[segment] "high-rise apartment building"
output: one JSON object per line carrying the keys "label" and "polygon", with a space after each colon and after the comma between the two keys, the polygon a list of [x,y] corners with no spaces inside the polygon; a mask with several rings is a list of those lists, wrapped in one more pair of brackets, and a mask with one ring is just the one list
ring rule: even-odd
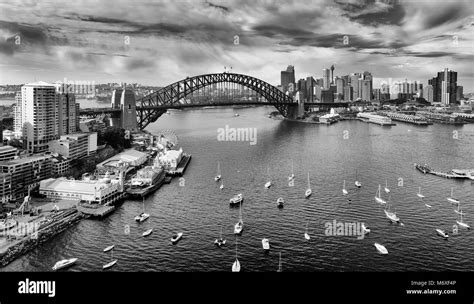
{"label": "high-rise apartment building", "polygon": [[287,71],[281,71],[281,85],[284,93],[285,92],[286,93],[289,89],[290,84],[296,85],[295,84],[295,73],[294,66],[290,65],[289,65],[286,70]]}
{"label": "high-rise apartment building", "polygon": [[456,102],[457,77],[457,72],[445,68],[442,72],[438,72],[437,76],[429,80],[428,84],[433,86],[433,96],[434,102],[440,102],[445,105],[448,105]]}

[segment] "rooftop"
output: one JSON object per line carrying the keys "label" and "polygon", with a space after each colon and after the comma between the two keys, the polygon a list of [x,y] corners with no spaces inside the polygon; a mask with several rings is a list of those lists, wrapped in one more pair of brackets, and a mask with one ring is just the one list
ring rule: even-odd
{"label": "rooftop", "polygon": [[42,81],[38,81],[36,82],[24,84],[24,86],[41,87],[56,87],[59,85],[55,84],[49,83]]}
{"label": "rooftop", "polygon": [[69,180],[65,178],[59,178],[55,179],[51,178],[40,182],[40,188],[43,190],[50,189],[55,191],[64,192],[68,192],[68,191],[76,193],[89,193],[93,194],[97,190],[104,189],[114,185],[110,183],[107,184],[103,182],[95,180],[88,181],[78,180]]}
{"label": "rooftop", "polygon": [[49,155],[32,155],[34,156],[30,156],[22,158],[21,158],[5,161],[0,162],[0,165],[10,165],[26,163],[43,160],[51,158],[51,156]]}

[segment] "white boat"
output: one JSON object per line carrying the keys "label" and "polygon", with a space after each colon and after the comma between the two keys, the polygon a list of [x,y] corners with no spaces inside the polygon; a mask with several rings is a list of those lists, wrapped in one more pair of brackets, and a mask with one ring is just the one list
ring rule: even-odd
{"label": "white boat", "polygon": [[453,188],[451,188],[451,196],[448,198],[446,199],[450,202],[454,204],[459,204],[460,201],[456,198],[454,198],[453,193]]}
{"label": "white boat", "polygon": [[142,236],[145,237],[149,236],[153,231],[153,229],[149,229],[147,230],[144,232],[143,232]]}
{"label": "white boat", "polygon": [[182,238],[183,234],[184,233],[179,232],[181,233],[174,234],[171,239],[171,241],[174,245],[176,243]]}
{"label": "white boat", "polygon": [[390,210],[384,210],[386,216],[390,221],[398,223],[400,220],[398,216],[397,216],[395,212],[391,212]]}
{"label": "white boat", "polygon": [[113,249],[114,249],[114,245],[111,245],[107,247],[103,250],[103,252],[107,252]]}
{"label": "white boat", "polygon": [[461,203],[457,204],[457,209],[454,209],[454,212],[460,215],[464,215],[464,214],[460,208],[460,204]]}
{"label": "white boat", "polygon": [[310,237],[308,233],[308,223],[307,223],[305,232],[304,236],[306,240],[310,240]]}
{"label": "white boat", "polygon": [[269,166],[267,166],[267,176],[269,179],[269,180],[267,183],[266,181],[265,188],[269,189],[267,188],[270,188],[272,185],[272,183],[270,179],[269,172]]}
{"label": "white boat", "polygon": [[386,204],[386,201],[381,198],[381,185],[379,184],[378,190],[375,197],[376,202],[377,202],[381,204]]}
{"label": "white boat", "polygon": [[279,264],[277,272],[282,272],[281,256],[281,251],[279,254]]}
{"label": "white boat", "polygon": [[265,238],[263,239],[262,240],[262,246],[264,250],[270,250],[270,246],[269,239]]}
{"label": "white boat", "polygon": [[234,262],[232,266],[232,272],[240,272],[241,266],[239,261],[237,257],[237,237],[236,239],[236,257]]}
{"label": "white boat", "polygon": [[445,238],[448,238],[448,234],[444,231],[440,229],[436,229],[436,232],[441,236]]}
{"label": "white boat", "polygon": [[280,196],[277,200],[277,205],[279,208],[283,208],[284,204],[284,199],[281,197]]}
{"label": "white boat", "polygon": [[288,176],[288,181],[290,181],[294,179],[295,178],[293,165],[293,161],[292,159],[291,168],[291,175]]}
{"label": "white boat", "polygon": [[229,200],[231,206],[232,205],[241,204],[243,201],[243,197],[242,193],[240,193]]}
{"label": "white boat", "polygon": [[235,112],[234,117],[236,117],[240,116],[237,112],[236,114]]}
{"label": "white boat", "polygon": [[342,191],[343,195],[348,195],[348,191],[346,189],[346,182],[344,179],[343,183],[343,187]]}
{"label": "white boat", "polygon": [[424,205],[428,208],[432,208],[432,206],[428,204],[426,204]]}
{"label": "white boat", "polygon": [[223,183],[221,180],[221,184],[219,188],[220,188],[221,191],[224,187]]}
{"label": "white boat", "polygon": [[57,262],[52,268],[54,271],[68,267],[69,267],[76,263],[78,259],[76,258],[73,258],[69,259],[65,259]]}
{"label": "white boat", "polygon": [[135,221],[140,222],[142,222],[149,218],[150,215],[149,214],[145,212],[144,199],[143,197],[143,212],[135,217]]}
{"label": "white boat", "polygon": [[215,240],[214,244],[215,244],[220,247],[222,247],[224,244],[225,246],[226,240],[222,238],[222,228],[221,226],[220,236],[219,238]]}
{"label": "white boat", "polygon": [[390,193],[390,189],[388,187],[388,182],[386,179],[386,185],[384,189],[384,190],[386,193]]}
{"label": "white boat", "polygon": [[386,247],[378,243],[374,243],[374,245],[378,251],[379,253],[384,254],[388,254],[388,250],[385,248]]}
{"label": "white boat", "polygon": [[419,187],[419,192],[418,190],[417,196],[422,199],[426,197],[422,194],[421,193],[421,187]]}
{"label": "white boat", "polygon": [[363,224],[362,222],[362,229],[364,233],[370,233],[370,231],[371,231],[369,227],[365,226],[364,222]]}
{"label": "white boat", "polygon": [[468,224],[464,223],[462,218],[463,216],[462,212],[460,215],[461,219],[456,221],[458,225],[464,228],[469,229],[470,229],[470,226]]}
{"label": "white boat", "polygon": [[103,264],[103,268],[104,270],[112,267],[118,262],[118,260],[114,260],[110,262],[104,265]]}
{"label": "white boat", "polygon": [[312,194],[312,191],[310,186],[309,171],[308,174],[308,188],[305,192],[305,198],[309,198]]}
{"label": "white boat", "polygon": [[220,163],[218,160],[217,173],[214,179],[215,179],[216,183],[217,182],[222,178],[220,170]]}
{"label": "white boat", "polygon": [[242,208],[240,205],[239,214],[239,221],[235,224],[234,229],[234,234],[241,234],[241,233],[243,229],[243,225],[242,214],[241,212]]}
{"label": "white boat", "polygon": [[358,174],[357,176],[357,169],[356,171],[356,179],[355,183],[354,183],[356,187],[360,188],[362,186],[361,183],[362,182],[359,182],[357,178]]}

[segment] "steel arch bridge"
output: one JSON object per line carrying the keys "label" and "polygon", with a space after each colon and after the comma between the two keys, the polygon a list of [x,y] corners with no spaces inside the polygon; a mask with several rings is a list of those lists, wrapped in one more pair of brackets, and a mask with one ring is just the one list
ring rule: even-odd
{"label": "steel arch bridge", "polygon": [[[231,105],[248,104],[266,104],[275,106],[284,117],[288,117],[288,108],[292,105],[297,104],[292,97],[285,94],[273,85],[259,79],[247,75],[223,72],[225,73],[218,73],[201,75],[187,78],[164,87],[153,93],[144,97],[137,99],[136,104],[137,118],[138,128],[143,130],[147,125],[155,121],[170,108],[179,108],[199,106]],[[198,103],[186,100],[185,97],[196,91],[212,85],[221,83],[231,83],[243,86],[249,88],[265,99],[265,100],[253,102],[213,102]]]}

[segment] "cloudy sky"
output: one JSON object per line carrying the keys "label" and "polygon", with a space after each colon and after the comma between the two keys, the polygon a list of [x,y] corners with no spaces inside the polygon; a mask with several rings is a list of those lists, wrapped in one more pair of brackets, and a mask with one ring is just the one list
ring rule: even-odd
{"label": "cloudy sky", "polygon": [[397,79],[420,80],[424,83],[445,67],[458,71],[458,84],[465,87],[464,92],[474,92],[474,5],[472,0],[331,0],[294,1],[248,0],[223,1],[219,0],[135,1],[125,0],[79,1],[8,1],[0,0],[0,84],[22,83],[40,80],[53,82],[64,79],[103,82],[136,82],[144,84],[163,86],[189,76],[223,71],[225,66],[233,66],[232,72],[252,75],[276,85],[280,83],[280,71],[290,64],[294,65],[297,79],[309,76],[322,77],[322,69],[335,64],[335,75],[343,75],[355,72],[371,71],[375,78],[375,88],[381,79]]}

